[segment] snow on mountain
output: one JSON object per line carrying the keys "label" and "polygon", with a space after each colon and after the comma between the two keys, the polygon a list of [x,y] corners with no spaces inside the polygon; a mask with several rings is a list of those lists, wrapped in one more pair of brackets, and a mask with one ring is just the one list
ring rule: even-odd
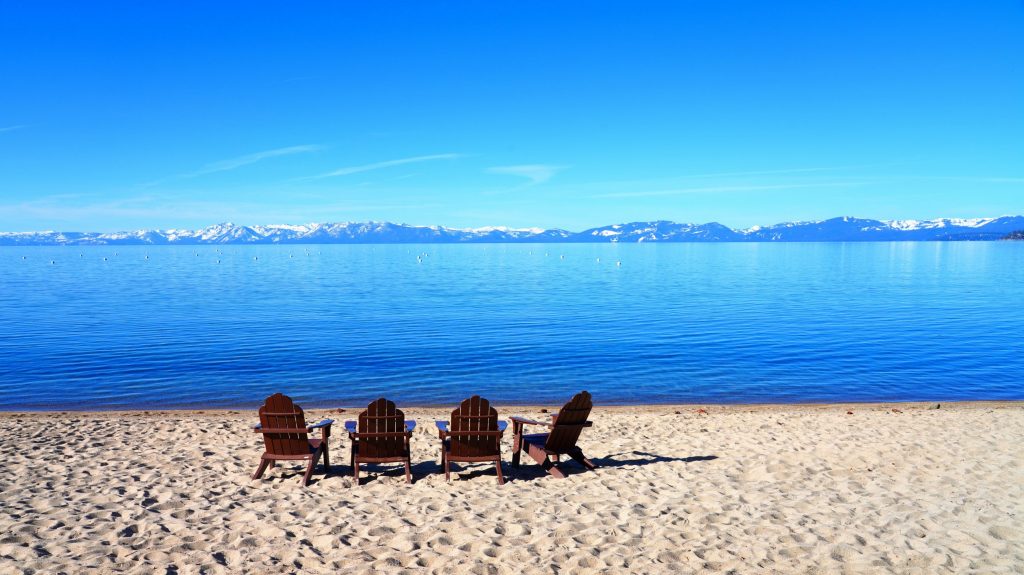
{"label": "snow on mountain", "polygon": [[997,239],[1000,235],[1024,225],[1024,216],[1005,216],[998,218],[949,219],[922,220],[898,220],[886,221],[846,217],[813,222],[791,222],[767,226],[757,226],[741,232],[751,241],[908,241]]}
{"label": "snow on mountain", "polygon": [[670,242],[691,241],[735,241],[740,239],[740,233],[716,222],[703,224],[681,223],[663,221],[637,222],[595,228],[575,234],[571,241],[598,241],[623,242],[666,241]]}
{"label": "snow on mountain", "polygon": [[544,232],[545,230],[541,228],[511,228],[503,226],[485,226],[487,227],[457,229],[453,231],[459,231],[473,233],[490,233],[495,231],[505,233],[515,233],[536,234]]}
{"label": "snow on mountain", "polygon": [[228,244],[431,243],[569,242],[688,242],[863,241],[994,240],[1024,228],[1024,216],[1004,216],[996,218],[948,218],[928,220],[878,220],[842,217],[819,221],[782,223],[736,230],[715,222],[702,224],[659,221],[622,223],[585,230],[577,233],[559,229],[517,228],[494,226],[461,229],[438,226],[416,226],[375,221],[365,222],[315,223],[299,225],[278,224],[257,226],[243,226],[228,222],[209,226],[198,230],[142,230],[108,233],[43,231],[39,232],[0,232],[0,245],[99,245]]}
{"label": "snow on mountain", "polygon": [[986,225],[998,219],[999,218],[980,218],[964,219],[954,218],[952,219],[946,218],[921,221],[917,220],[895,220],[882,222],[895,229],[910,231],[910,230],[942,228],[949,227],[955,227],[978,228]]}

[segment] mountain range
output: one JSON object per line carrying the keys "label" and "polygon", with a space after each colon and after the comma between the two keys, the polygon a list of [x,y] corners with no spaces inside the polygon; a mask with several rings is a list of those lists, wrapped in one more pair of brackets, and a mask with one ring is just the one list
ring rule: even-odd
{"label": "mountain range", "polygon": [[659,221],[622,223],[575,232],[558,229],[489,227],[464,229],[435,226],[418,226],[380,222],[247,226],[224,223],[196,230],[168,229],[108,233],[43,231],[39,232],[0,232],[0,245],[78,245],[255,244],[418,243],[632,242],[777,242],[998,240],[1013,232],[1024,230],[1024,216],[1004,216],[996,218],[915,220],[880,220],[840,217],[821,221],[791,222],[740,229],[733,229],[716,222],[700,224]]}

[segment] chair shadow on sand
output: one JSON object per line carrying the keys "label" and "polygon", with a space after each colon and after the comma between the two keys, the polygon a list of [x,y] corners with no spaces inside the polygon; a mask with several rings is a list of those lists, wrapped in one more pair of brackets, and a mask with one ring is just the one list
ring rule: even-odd
{"label": "chair shadow on sand", "polygon": [[[384,463],[385,464],[367,464],[366,469],[371,472],[360,476],[360,485],[366,486],[374,483],[379,479],[405,478],[404,468],[400,465]],[[436,474],[443,474],[443,467],[435,461],[412,462],[411,468],[412,484],[417,483],[428,476]],[[352,467],[345,465],[334,468],[331,475],[346,477],[352,480]],[[490,472],[493,474],[493,467]]]}
{"label": "chair shadow on sand", "polygon": [[[684,457],[669,457],[641,451],[631,451],[590,459],[597,467],[597,473],[604,469],[640,466],[670,462],[693,463],[711,461],[719,458],[715,455],[700,455]],[[541,466],[524,463],[520,468],[514,468],[506,461],[502,462],[507,481],[528,481],[549,478],[548,474]],[[401,465],[391,464],[379,464],[372,467],[373,473],[360,477],[362,485],[372,484],[379,478],[404,478],[404,469]],[[479,464],[465,465],[453,464],[453,473],[462,479],[471,479],[479,477],[495,477],[493,466]],[[436,461],[422,461],[412,464],[412,473],[414,482],[428,476],[444,473],[443,466]],[[332,464],[331,474],[327,478],[342,477],[352,477],[352,468],[347,465]],[[290,469],[282,469],[280,475],[281,481],[303,476],[301,468],[295,467],[294,471]],[[569,462],[562,469],[568,475],[577,475],[587,473],[586,469]],[[319,467],[312,477],[311,485],[315,485],[326,478]]]}
{"label": "chair shadow on sand", "polygon": [[[719,457],[715,455],[700,455],[684,457],[670,457],[639,451],[633,451],[624,453],[610,455],[603,458],[597,458],[593,459],[594,463],[600,468],[602,467],[609,468],[633,466],[640,466],[658,463],[675,462],[690,463],[716,460]],[[620,457],[629,455],[640,456],[632,459],[619,459]]]}
{"label": "chair shadow on sand", "polygon": [[[627,467],[635,467],[663,463],[679,462],[684,463],[692,463],[716,460],[719,456],[713,455],[700,455],[684,457],[672,457],[637,451],[631,451],[590,459],[596,466],[596,472],[600,473],[602,469],[609,469]],[[542,479],[550,476],[538,465],[523,464],[519,469],[513,469],[510,477],[512,481]],[[577,475],[589,473],[583,466],[574,465],[570,462],[561,468],[568,475]]]}
{"label": "chair shadow on sand", "polygon": [[[380,478],[405,478],[405,469],[401,464],[389,463],[363,463],[363,470],[371,473],[361,475],[358,482],[364,486],[374,483]],[[321,465],[311,477],[310,485],[315,485],[325,480],[334,480],[342,478],[353,479],[353,468],[347,464],[332,464],[328,474]],[[443,468],[435,462],[413,463],[411,469],[414,483],[425,476],[437,473],[443,474]],[[294,469],[281,469],[279,473],[281,481],[304,476],[301,468],[295,467]],[[490,472],[493,476],[493,467]]]}

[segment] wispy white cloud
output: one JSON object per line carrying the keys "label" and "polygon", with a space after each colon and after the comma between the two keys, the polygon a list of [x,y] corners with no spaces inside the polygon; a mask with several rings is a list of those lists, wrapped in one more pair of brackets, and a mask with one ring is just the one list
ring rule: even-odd
{"label": "wispy white cloud", "polygon": [[317,179],[343,176],[402,165],[424,162],[442,160],[452,160],[462,158],[463,154],[451,153],[444,153],[411,157],[377,162],[363,165],[345,167],[323,174],[303,179]]}
{"label": "wispy white cloud", "polygon": [[196,171],[181,175],[182,178],[191,178],[218,172],[233,170],[248,165],[272,158],[312,152],[324,149],[318,145],[298,145],[259,152],[225,160],[210,163]]}
{"label": "wispy white cloud", "polygon": [[981,178],[977,181],[988,183],[1003,183],[1020,184],[1024,183],[1024,178],[1018,177],[990,177],[986,178]]}
{"label": "wispy white cloud", "polygon": [[325,147],[318,145],[298,145],[273,149],[219,161],[209,163],[197,170],[144,183],[139,185],[140,188],[151,188],[172,181],[195,178],[214,173],[223,172],[233,170],[265,160],[278,157],[307,153],[321,150]]}
{"label": "wispy white cloud", "polygon": [[973,183],[995,183],[1018,184],[1024,183],[1024,177],[986,176],[896,176],[895,179],[939,180],[944,181],[957,181]]}
{"label": "wispy white cloud", "polygon": [[25,127],[24,125],[14,125],[12,126],[0,127],[0,133],[13,131],[21,129]]}
{"label": "wispy white cloud", "polygon": [[487,168],[486,173],[516,176],[526,178],[530,180],[530,184],[538,184],[543,183],[549,180],[555,175],[566,168],[565,166],[549,165],[545,164],[528,164],[524,165],[498,166]]}
{"label": "wispy white cloud", "polygon": [[812,188],[856,187],[864,184],[862,182],[846,181],[841,182],[792,183],[788,184],[754,185],[731,185],[696,187],[661,190],[655,190],[607,193],[594,195],[593,198],[623,198],[668,196],[692,194],[742,192]]}
{"label": "wispy white cloud", "polygon": [[856,167],[848,166],[837,166],[835,167],[816,167],[796,168],[750,171],[726,172],[693,174],[678,176],[682,179],[692,179],[725,177],[736,177],[759,176],[807,173],[836,171],[850,169]]}
{"label": "wispy white cloud", "polygon": [[[781,179],[791,180],[796,179],[806,181],[813,178],[818,178],[831,180],[851,178],[864,179],[863,170],[867,169],[900,165],[899,161],[885,164],[832,166],[821,166],[724,172],[709,172],[685,174],[664,177],[626,180],[607,180],[575,183],[572,187],[576,190],[602,191],[617,192],[625,188],[655,188],[674,189],[696,185],[692,180],[721,180],[722,185],[740,184],[749,182],[760,183],[773,183]],[[848,176],[841,172],[852,172]]]}

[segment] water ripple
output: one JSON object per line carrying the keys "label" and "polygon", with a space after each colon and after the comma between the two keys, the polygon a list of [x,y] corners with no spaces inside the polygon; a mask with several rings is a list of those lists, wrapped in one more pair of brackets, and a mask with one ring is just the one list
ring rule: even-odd
{"label": "water ripple", "polygon": [[[357,405],[383,394],[405,404],[449,404],[477,392],[497,402],[557,402],[585,387],[603,403],[676,402],[866,401],[985,399],[1024,399],[1024,310],[1024,244],[966,243],[559,245],[319,246],[307,256],[290,258],[294,246],[0,248],[0,409],[253,406],[269,392],[282,390],[311,405]],[[420,264],[415,254],[430,253]]]}

